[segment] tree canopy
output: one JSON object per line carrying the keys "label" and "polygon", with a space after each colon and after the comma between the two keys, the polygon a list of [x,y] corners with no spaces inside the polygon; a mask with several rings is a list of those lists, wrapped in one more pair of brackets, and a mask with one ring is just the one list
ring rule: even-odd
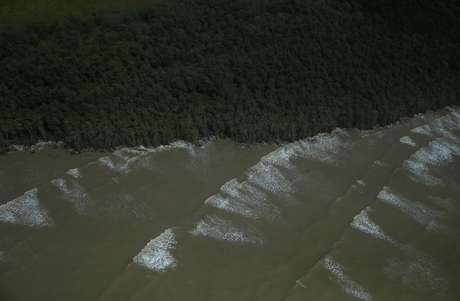
{"label": "tree canopy", "polygon": [[119,145],[157,145],[179,139],[192,141],[209,136],[226,137],[245,142],[294,140],[338,127],[368,128],[393,122],[403,116],[460,103],[460,2],[451,0],[430,1],[356,0],[170,0],[160,1],[151,7],[127,12],[94,13],[86,18],[71,17],[49,24],[37,24],[0,32],[0,147],[15,143],[30,144],[40,140],[62,140],[69,146],[77,148],[108,148]]}

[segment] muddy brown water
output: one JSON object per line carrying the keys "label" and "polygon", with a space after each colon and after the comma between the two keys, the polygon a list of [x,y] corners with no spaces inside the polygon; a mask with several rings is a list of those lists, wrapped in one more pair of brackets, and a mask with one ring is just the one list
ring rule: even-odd
{"label": "muddy brown water", "polygon": [[216,139],[197,147],[181,141],[155,148],[124,148],[111,153],[86,153],[74,156],[62,150],[47,147],[35,153],[13,152],[0,156],[0,300],[220,300],[288,300],[460,300],[460,109],[447,108],[439,112],[418,116],[391,126],[370,131],[339,130],[281,146],[266,144],[247,146]]}

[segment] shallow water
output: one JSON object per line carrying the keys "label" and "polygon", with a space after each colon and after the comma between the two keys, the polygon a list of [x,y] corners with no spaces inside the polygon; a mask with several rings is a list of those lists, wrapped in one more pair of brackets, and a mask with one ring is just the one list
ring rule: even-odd
{"label": "shallow water", "polygon": [[155,148],[124,148],[111,153],[71,155],[59,149],[46,148],[34,154],[14,152],[0,157],[0,300],[364,300],[459,300],[460,258],[460,109],[446,109],[435,114],[420,115],[395,125],[371,131],[341,130],[281,146],[267,145],[242,146],[228,141],[215,140],[198,147],[181,142]]}

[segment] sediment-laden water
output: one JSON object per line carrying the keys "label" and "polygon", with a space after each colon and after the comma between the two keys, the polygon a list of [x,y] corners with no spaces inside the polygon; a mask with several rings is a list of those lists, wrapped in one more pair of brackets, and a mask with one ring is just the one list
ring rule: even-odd
{"label": "sediment-laden water", "polygon": [[35,153],[17,151],[0,156],[0,300],[219,300],[258,300],[271,301],[316,300],[460,300],[460,108],[449,108],[435,114],[420,115],[391,126],[370,131],[340,130],[280,146],[265,144],[245,146],[226,141],[213,140],[199,146],[178,142],[155,148],[123,148],[111,153],[90,153],[71,155],[62,150],[47,147]]}

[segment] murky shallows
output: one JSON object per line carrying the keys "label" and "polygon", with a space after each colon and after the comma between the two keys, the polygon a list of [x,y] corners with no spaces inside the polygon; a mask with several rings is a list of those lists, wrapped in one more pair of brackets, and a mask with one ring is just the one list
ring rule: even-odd
{"label": "murky shallows", "polygon": [[369,131],[339,130],[280,146],[268,145],[241,146],[227,141],[215,140],[196,146],[180,141],[156,148],[122,148],[112,153],[71,155],[61,150],[48,147],[36,153],[15,152],[0,156],[0,300],[334,300],[460,300],[460,254],[460,109],[448,108],[435,114],[422,115],[388,127]]}

